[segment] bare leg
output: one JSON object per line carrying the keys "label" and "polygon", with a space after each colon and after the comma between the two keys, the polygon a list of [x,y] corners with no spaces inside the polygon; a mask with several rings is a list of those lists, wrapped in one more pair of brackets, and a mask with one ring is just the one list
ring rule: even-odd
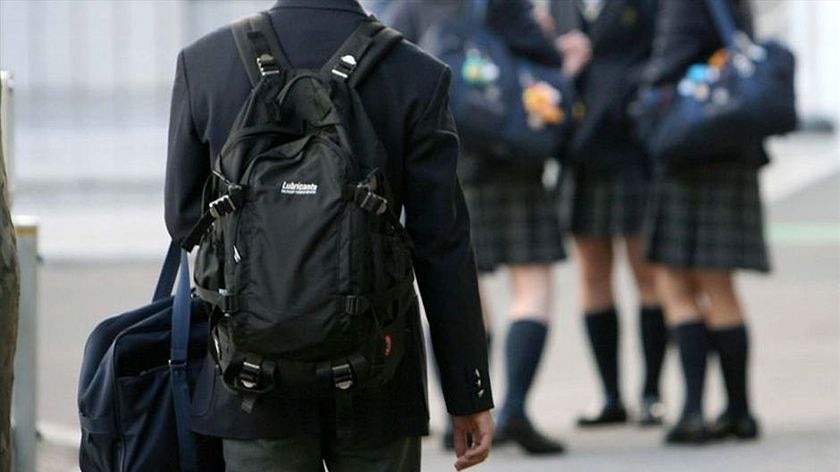
{"label": "bare leg", "polygon": [[551,266],[543,264],[532,265],[512,266],[509,269],[510,278],[513,291],[513,299],[510,314],[512,320],[535,319],[547,324],[550,316],[552,298],[551,287],[552,279]]}
{"label": "bare leg", "polygon": [[578,255],[578,261],[580,269],[580,296],[584,312],[589,313],[602,311],[614,306],[614,298],[612,284],[612,270],[614,253],[612,240],[608,238],[596,238],[576,237],[574,240]]}
{"label": "bare leg", "polygon": [[653,266],[644,261],[642,251],[643,244],[641,238],[637,236],[625,238],[625,245],[627,257],[635,279],[639,297],[640,304],[643,306],[660,306],[658,295],[657,297]]}

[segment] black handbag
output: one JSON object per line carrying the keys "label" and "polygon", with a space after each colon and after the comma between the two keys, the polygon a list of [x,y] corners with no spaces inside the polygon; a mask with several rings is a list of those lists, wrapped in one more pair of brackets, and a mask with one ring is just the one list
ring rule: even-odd
{"label": "black handbag", "polygon": [[[546,159],[557,156],[568,139],[573,122],[574,90],[571,82],[559,69],[540,65],[512,52],[502,38],[486,26],[486,13],[489,0],[465,0],[466,14],[437,23],[424,34],[420,42],[421,47],[450,66],[453,73],[450,89],[450,103],[461,141],[466,149],[479,155],[493,160],[515,162],[518,166],[542,167]],[[534,113],[534,109],[545,110],[545,114]]]}
{"label": "black handbag", "polygon": [[[193,435],[189,428],[191,387],[205,360],[208,331],[208,320],[203,303],[191,297],[188,263],[185,253],[173,242],[168,253],[151,304],[108,319],[99,324],[91,334],[86,344],[79,383],[78,401],[82,438],[79,457],[81,472],[149,472],[153,471],[206,472],[224,470],[219,441]],[[180,273],[175,297],[170,296],[180,265]]]}
{"label": "black handbag", "polygon": [[797,125],[794,85],[795,57],[789,49],[773,40],[756,44],[743,32],[736,29],[733,17],[724,0],[706,0],[716,28],[725,46],[725,50],[717,52],[707,64],[693,64],[678,84],[642,91],[634,115],[637,121],[639,135],[652,156],[667,165],[675,166],[701,162],[737,159],[749,154],[743,152],[746,148],[755,147],[765,138],[793,131]]}

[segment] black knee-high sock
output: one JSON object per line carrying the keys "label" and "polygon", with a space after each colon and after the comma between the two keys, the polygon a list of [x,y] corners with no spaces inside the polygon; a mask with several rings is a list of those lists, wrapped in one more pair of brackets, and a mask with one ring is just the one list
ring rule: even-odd
{"label": "black knee-high sock", "polygon": [[668,331],[664,319],[662,307],[642,307],[640,311],[640,330],[645,363],[645,375],[643,393],[643,397],[660,397],[659,385],[661,372],[668,339]]}
{"label": "black knee-high sock", "polygon": [[601,379],[606,402],[621,402],[621,397],[618,376],[618,353],[619,323],[617,311],[613,307],[602,311],[586,313],[585,318],[586,327],[591,348],[594,355]]}
{"label": "black knee-high sock", "polygon": [[499,417],[506,419],[516,419],[525,417],[525,401],[533,380],[542,355],[548,328],[543,322],[535,320],[520,320],[512,323],[508,332],[505,347],[507,377],[508,381],[506,398]]}
{"label": "black knee-high sock", "polygon": [[742,417],[750,414],[747,391],[747,369],[749,345],[748,331],[744,325],[730,328],[710,330],[710,337],[713,347],[718,353],[728,397],[728,413],[736,417]]}
{"label": "black knee-high sock", "polygon": [[708,341],[708,333],[704,322],[691,322],[678,325],[673,329],[674,340],[678,347],[685,381],[685,401],[683,411],[683,417],[703,414],[703,397],[707,359]]}

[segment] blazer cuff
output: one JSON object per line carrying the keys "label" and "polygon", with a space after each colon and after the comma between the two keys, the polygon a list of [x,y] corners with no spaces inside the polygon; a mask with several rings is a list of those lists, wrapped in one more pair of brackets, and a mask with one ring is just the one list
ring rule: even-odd
{"label": "blazer cuff", "polygon": [[444,389],[444,396],[448,413],[454,416],[465,416],[493,409],[494,405],[489,373],[486,368],[472,368],[464,372],[458,382],[450,382],[450,386]]}

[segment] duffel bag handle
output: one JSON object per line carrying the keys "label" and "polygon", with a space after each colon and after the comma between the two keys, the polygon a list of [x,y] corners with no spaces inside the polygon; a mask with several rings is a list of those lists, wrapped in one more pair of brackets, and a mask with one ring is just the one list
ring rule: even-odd
{"label": "duffel bag handle", "polygon": [[179,269],[178,283],[173,303],[171,329],[170,373],[176,426],[179,446],[180,472],[196,472],[197,460],[195,446],[189,424],[190,420],[191,400],[188,379],[188,364],[191,317],[191,304],[189,263],[186,251],[178,248],[180,271]]}
{"label": "duffel bag handle", "polygon": [[181,249],[177,243],[173,240],[170,244],[162,266],[153,297],[153,303],[171,296],[177,275],[180,263],[180,255]]}
{"label": "duffel bag handle", "polygon": [[189,424],[191,401],[188,379],[188,363],[191,320],[191,299],[189,263],[187,253],[173,240],[170,245],[163,264],[155,291],[153,302],[170,297],[177,277],[178,283],[172,306],[170,352],[169,367],[178,444],[180,468],[179,472],[197,472],[197,459],[195,446]]}

